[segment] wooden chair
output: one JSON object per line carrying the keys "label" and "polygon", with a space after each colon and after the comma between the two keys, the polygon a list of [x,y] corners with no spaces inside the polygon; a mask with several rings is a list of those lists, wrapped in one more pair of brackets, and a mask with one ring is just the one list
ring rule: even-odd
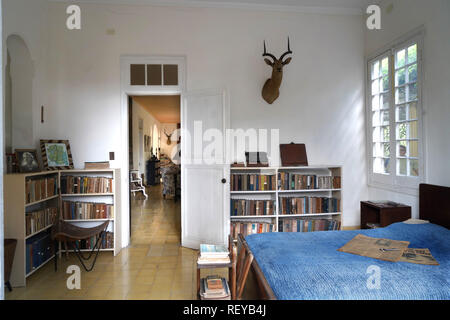
{"label": "wooden chair", "polygon": [[245,286],[249,271],[253,261],[254,257],[250,250],[248,248],[245,240],[242,234],[238,234],[238,246],[240,246],[238,255],[237,260],[236,270],[237,282],[236,300],[241,300],[243,292]]}

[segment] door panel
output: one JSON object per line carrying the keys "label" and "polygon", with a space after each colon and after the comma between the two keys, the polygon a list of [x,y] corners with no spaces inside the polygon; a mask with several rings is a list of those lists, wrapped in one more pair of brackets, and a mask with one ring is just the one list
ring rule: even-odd
{"label": "door panel", "polygon": [[203,133],[209,129],[215,129],[216,133],[224,133],[228,123],[227,112],[228,107],[224,102],[225,93],[220,90],[214,90],[187,94],[183,99],[182,112],[182,123],[183,135],[187,130],[191,138],[190,141],[182,137],[182,147],[181,151],[182,163],[182,246],[198,249],[201,243],[220,244],[225,244],[227,235],[226,211],[228,206],[227,194],[228,180],[224,184],[222,179],[226,178],[227,169],[224,163],[225,155],[223,143],[219,149],[213,152],[203,155],[204,150],[212,143],[208,141],[202,141]]}

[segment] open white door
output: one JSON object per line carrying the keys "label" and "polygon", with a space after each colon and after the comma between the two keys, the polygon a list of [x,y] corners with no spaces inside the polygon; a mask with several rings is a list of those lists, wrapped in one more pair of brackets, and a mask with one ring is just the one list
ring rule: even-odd
{"label": "open white door", "polygon": [[[229,208],[228,177],[229,171],[225,163],[225,143],[223,138],[222,148],[216,152],[209,154],[212,141],[203,141],[202,137],[207,137],[208,133],[220,133],[224,138],[229,122],[229,110],[224,90],[209,90],[185,94],[183,98],[181,117],[182,127],[181,149],[182,209],[181,225],[182,237],[182,246],[197,249],[201,243],[216,244],[226,244],[229,227],[227,215]],[[186,135],[190,135],[190,140]]]}

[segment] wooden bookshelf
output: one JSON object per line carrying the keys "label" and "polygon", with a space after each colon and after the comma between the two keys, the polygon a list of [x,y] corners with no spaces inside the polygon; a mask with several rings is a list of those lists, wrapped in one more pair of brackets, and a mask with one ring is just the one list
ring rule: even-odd
{"label": "wooden bookshelf", "polygon": [[[114,215],[112,218],[98,219],[65,220],[83,227],[92,227],[100,224],[105,221],[110,221],[107,231],[114,232],[113,247],[99,250],[102,251],[109,251],[116,255],[119,253],[121,247],[120,210],[120,169],[78,169],[74,170],[48,171],[26,174],[8,174],[4,175],[4,205],[5,227],[5,238],[18,239],[10,280],[12,287],[21,287],[26,286],[26,278],[35,272],[54,258],[54,254],[39,265],[34,267],[27,271],[26,265],[27,261],[26,248],[27,241],[33,241],[35,237],[39,237],[45,233],[50,233],[52,225],[48,225],[41,229],[28,235],[26,233],[26,214],[44,209],[50,207],[56,207],[58,212],[58,218],[61,218],[62,210],[62,201],[67,200],[79,202],[98,202],[110,204],[114,206]],[[112,192],[104,193],[61,194],[61,177],[70,175],[93,177],[102,176],[112,178]],[[56,179],[56,193],[31,202],[27,202],[26,190],[27,190],[26,184],[27,180],[42,179],[51,177]],[[81,251],[87,251],[91,249],[85,249]],[[59,249],[59,254],[63,251]]]}
{"label": "wooden bookshelf", "polygon": [[[329,166],[286,167],[230,167],[230,179],[233,179],[233,174],[272,175],[276,176],[276,183],[275,190],[233,190],[230,182],[230,199],[251,200],[266,200],[273,201],[275,205],[273,214],[267,215],[232,215],[233,206],[230,204],[230,224],[237,221],[245,223],[245,221],[258,223],[263,223],[271,220],[275,227],[273,231],[278,232],[283,219],[315,219],[313,218],[336,220],[340,223],[340,228],[342,229],[343,217],[342,210],[343,206],[342,201],[342,166]],[[286,214],[281,211],[281,199],[285,197],[291,198],[308,197],[332,198],[339,199],[339,207],[334,211],[312,213]],[[323,188],[284,190],[280,182],[279,173],[287,173],[301,175],[314,175],[320,177],[330,177],[331,181],[333,177],[340,177],[340,183],[339,188],[332,186]]]}
{"label": "wooden bookshelf", "polygon": [[[51,224],[29,235],[26,234],[26,214],[44,209],[50,207],[59,207],[58,180],[58,171],[47,171],[45,172],[25,174],[4,174],[4,208],[5,238],[17,239],[17,244],[10,278],[10,282],[13,287],[25,286],[27,277],[52,259],[53,255],[45,261],[28,272],[26,270],[26,264],[27,260],[26,251],[26,245],[27,241],[32,241],[34,237],[38,237],[43,234],[50,231]],[[47,195],[41,199],[27,203],[26,186],[27,181],[32,180],[42,180],[40,179],[55,178],[56,186],[55,194],[51,195]]]}

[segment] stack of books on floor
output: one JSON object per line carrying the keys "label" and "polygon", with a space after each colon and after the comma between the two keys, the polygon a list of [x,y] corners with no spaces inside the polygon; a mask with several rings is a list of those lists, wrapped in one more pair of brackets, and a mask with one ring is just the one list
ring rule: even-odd
{"label": "stack of books on floor", "polygon": [[229,253],[227,248],[222,245],[200,244],[200,255],[197,262],[199,265],[210,264],[225,264],[230,263]]}
{"label": "stack of books on floor", "polygon": [[220,277],[217,275],[212,276],[207,276],[206,278],[202,278],[200,282],[200,296],[201,300],[231,300],[230,290],[229,289],[228,284],[225,278]]}

